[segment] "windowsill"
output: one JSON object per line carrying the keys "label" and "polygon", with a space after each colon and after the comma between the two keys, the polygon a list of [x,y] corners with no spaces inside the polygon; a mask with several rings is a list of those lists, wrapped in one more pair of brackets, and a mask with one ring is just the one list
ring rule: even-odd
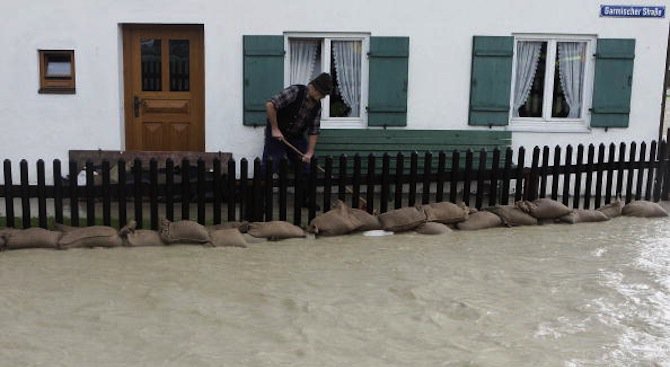
{"label": "windowsill", "polygon": [[322,117],[320,127],[323,129],[361,129],[366,128],[366,124],[362,120],[358,119],[347,118],[335,119],[323,119]]}
{"label": "windowsill", "polygon": [[549,133],[590,133],[591,131],[590,127],[583,121],[560,122],[539,120],[540,121],[511,121],[506,130],[514,132],[526,132]]}
{"label": "windowsill", "polygon": [[76,94],[76,92],[75,88],[40,88],[38,91],[39,94]]}

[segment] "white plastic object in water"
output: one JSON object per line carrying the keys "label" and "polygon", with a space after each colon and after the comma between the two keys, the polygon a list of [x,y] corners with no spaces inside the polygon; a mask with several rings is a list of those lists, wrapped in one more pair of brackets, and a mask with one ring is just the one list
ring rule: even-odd
{"label": "white plastic object in water", "polygon": [[381,230],[369,230],[369,231],[362,232],[364,236],[373,237],[380,237],[393,235],[394,233],[389,231]]}

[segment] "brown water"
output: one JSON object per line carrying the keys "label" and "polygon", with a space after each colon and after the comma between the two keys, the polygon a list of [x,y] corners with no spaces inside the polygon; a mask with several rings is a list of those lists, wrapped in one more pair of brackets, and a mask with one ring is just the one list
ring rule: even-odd
{"label": "brown water", "polygon": [[544,226],[452,233],[438,237],[404,234],[381,238],[358,236],[252,244],[248,249],[183,246],[164,248],[128,248],[56,251],[30,250],[0,253],[0,366],[501,366],[670,366],[670,219],[656,220],[619,218],[606,223]]}

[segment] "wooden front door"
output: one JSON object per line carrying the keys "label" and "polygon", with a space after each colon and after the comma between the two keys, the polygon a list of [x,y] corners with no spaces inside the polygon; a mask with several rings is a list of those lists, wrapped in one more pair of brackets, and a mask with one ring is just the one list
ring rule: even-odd
{"label": "wooden front door", "polygon": [[126,150],[153,151],[204,151],[204,71],[203,48],[203,27],[199,25],[124,25],[123,29],[125,104],[125,128]]}

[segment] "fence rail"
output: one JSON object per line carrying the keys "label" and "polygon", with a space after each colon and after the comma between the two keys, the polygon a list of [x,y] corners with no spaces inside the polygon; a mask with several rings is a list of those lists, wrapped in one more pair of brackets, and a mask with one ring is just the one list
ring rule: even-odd
{"label": "fence rail", "polygon": [[[158,228],[160,217],[196,220],[202,224],[241,220],[261,221],[288,220],[300,225],[312,219],[319,209],[328,211],[336,198],[357,207],[363,202],[366,210],[380,213],[397,208],[446,200],[454,202],[461,201],[476,208],[546,197],[558,200],[575,208],[596,208],[617,198],[624,200],[667,200],[670,192],[668,149],[665,141],[642,143],[577,146],[534,148],[528,165],[525,148],[487,151],[463,151],[411,154],[408,160],[402,153],[379,156],[328,157],[312,160],[308,176],[303,173],[303,167],[284,160],[263,165],[260,160],[227,160],[225,166],[216,158],[209,169],[201,159],[196,162],[167,160],[163,163],[152,158],[147,166],[138,159],[131,161],[105,161],[97,168],[89,161],[82,166],[76,161],[69,161],[66,178],[60,160],[53,160],[53,185],[45,185],[45,163],[40,159],[36,164],[37,184],[29,184],[29,165],[24,159],[19,163],[19,183],[14,181],[11,161],[4,160],[4,183],[0,188],[0,197],[3,201],[7,227],[30,227],[35,216],[39,227],[47,228],[48,219],[77,226],[98,224],[122,226],[131,218],[154,229]],[[86,176],[85,184],[79,185],[76,178],[83,166]],[[20,218],[16,217],[16,207],[20,207]]]}

